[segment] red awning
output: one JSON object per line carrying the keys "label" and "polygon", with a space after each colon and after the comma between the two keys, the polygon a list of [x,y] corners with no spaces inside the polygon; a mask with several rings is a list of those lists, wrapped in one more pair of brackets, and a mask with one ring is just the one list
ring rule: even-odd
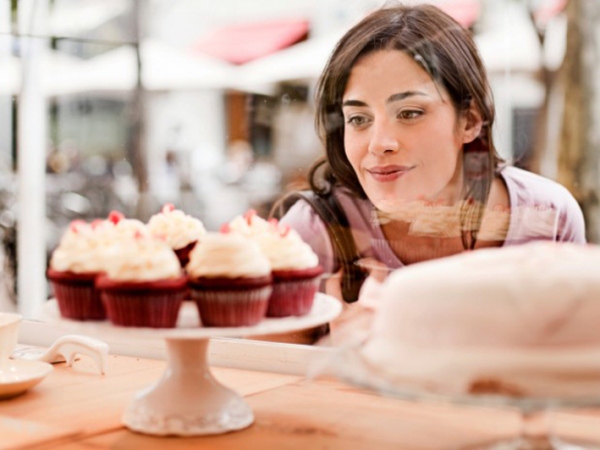
{"label": "red awning", "polygon": [[309,24],[307,20],[279,20],[258,23],[230,25],[220,28],[199,40],[192,48],[193,51],[217,57],[235,64],[242,64],[285,48],[305,38],[308,32]]}

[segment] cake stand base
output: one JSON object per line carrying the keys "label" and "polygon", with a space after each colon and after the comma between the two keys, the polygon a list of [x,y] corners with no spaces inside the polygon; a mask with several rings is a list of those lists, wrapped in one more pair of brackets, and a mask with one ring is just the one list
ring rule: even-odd
{"label": "cake stand base", "polygon": [[124,413],[122,421],[130,430],[153,435],[197,436],[201,435],[218,434],[245,428],[253,423],[254,417],[251,409],[240,395],[222,385],[212,376],[207,363],[207,351],[209,340],[205,338],[193,339],[175,339],[167,338],[167,367],[161,378],[153,385],[143,391],[139,392]]}

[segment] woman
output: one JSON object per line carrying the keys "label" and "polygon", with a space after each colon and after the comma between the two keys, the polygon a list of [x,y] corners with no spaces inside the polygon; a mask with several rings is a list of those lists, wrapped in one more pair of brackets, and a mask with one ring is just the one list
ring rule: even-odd
{"label": "woman", "polygon": [[[582,213],[576,201],[567,190],[555,182],[505,164],[497,154],[493,140],[494,105],[486,73],[470,33],[442,11],[431,5],[387,7],[372,13],[347,32],[337,45],[319,81],[316,94],[317,126],[325,144],[326,156],[313,169],[309,180],[316,199],[335,199],[348,221],[359,260],[367,259],[390,269],[484,247],[513,245],[540,239],[585,243],[585,227]],[[296,202],[281,220],[294,227],[319,255],[321,263],[331,274],[343,268],[335,258],[333,243],[337,234],[308,202]],[[340,277],[329,281],[328,289],[348,301],[356,299],[339,289]]]}

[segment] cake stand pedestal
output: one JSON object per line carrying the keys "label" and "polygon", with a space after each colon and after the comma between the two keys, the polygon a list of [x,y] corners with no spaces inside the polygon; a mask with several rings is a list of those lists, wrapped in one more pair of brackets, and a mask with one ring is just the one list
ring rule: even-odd
{"label": "cake stand pedestal", "polygon": [[218,434],[245,428],[254,423],[253,411],[239,394],[219,383],[212,375],[207,360],[207,351],[210,338],[221,337],[237,337],[291,332],[317,326],[328,322],[338,316],[343,306],[337,299],[317,292],[311,312],[303,317],[268,318],[253,326],[220,328],[200,326],[196,306],[190,302],[184,302],[180,311],[177,327],[169,329],[134,328],[114,326],[107,322],[80,322],[61,318],[55,299],[50,301],[45,306],[42,319],[79,334],[93,335],[100,338],[161,337],[166,341],[167,366],[161,378],[155,383],[137,394],[125,411],[122,418],[123,423],[133,431],[160,436],[174,435],[179,436],[193,436]]}
{"label": "cake stand pedestal", "polygon": [[240,395],[219,383],[212,375],[207,363],[208,339],[189,340],[185,339],[166,339],[167,353],[167,367],[161,378],[153,385],[137,394],[123,415],[123,423],[132,430],[153,435],[170,435],[189,436],[221,433],[245,428],[253,423],[254,417],[251,409]]}

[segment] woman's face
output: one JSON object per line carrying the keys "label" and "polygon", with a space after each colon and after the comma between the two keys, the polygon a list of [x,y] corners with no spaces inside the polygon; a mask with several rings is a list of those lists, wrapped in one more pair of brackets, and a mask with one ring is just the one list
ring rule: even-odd
{"label": "woman's face", "polygon": [[464,143],[475,139],[466,114],[458,116],[447,93],[433,82],[427,73],[410,57],[403,52],[395,50],[382,50],[367,55],[358,61],[352,70],[342,99],[342,105],[345,124],[344,141],[346,154],[366,194],[377,208],[386,212],[393,212],[405,201],[426,200],[452,204],[462,197],[462,147]]}

